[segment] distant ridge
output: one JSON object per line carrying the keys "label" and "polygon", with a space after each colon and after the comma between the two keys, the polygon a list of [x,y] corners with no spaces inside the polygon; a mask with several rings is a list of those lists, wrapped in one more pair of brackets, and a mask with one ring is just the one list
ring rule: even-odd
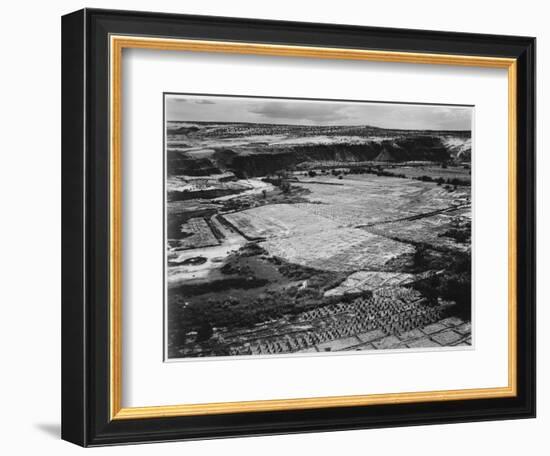
{"label": "distant ridge", "polygon": [[427,161],[438,163],[459,163],[471,159],[471,131],[438,131],[385,129],[369,126],[317,126],[266,124],[234,122],[199,122],[171,121],[167,127],[167,159],[169,174],[205,175],[232,172],[239,176],[263,176],[283,170],[313,167],[327,163],[346,165],[366,162],[385,163],[395,163]]}
{"label": "distant ridge", "polygon": [[195,124],[207,126],[212,125],[219,125],[238,126],[240,125],[244,127],[250,126],[257,127],[281,127],[301,129],[362,129],[366,131],[376,131],[393,132],[397,134],[402,133],[413,133],[411,132],[426,133],[453,134],[470,134],[472,130],[446,130],[424,129],[387,128],[370,125],[359,125],[355,124],[343,125],[319,125],[297,124],[279,124],[255,122],[246,122],[208,121],[177,120],[166,120],[167,124],[173,124],[182,123]]}

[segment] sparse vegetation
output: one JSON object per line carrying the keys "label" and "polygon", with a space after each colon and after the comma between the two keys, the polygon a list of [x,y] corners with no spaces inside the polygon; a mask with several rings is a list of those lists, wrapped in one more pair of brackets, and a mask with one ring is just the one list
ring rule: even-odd
{"label": "sparse vegetation", "polygon": [[[466,320],[470,320],[471,316],[471,257],[469,252],[454,252],[452,256],[445,256],[446,267],[441,274],[435,274],[424,280],[419,281],[415,283],[414,287],[424,295],[432,305],[438,304],[439,300],[451,301],[455,303],[455,306],[451,307],[451,314],[456,315]],[[415,255],[415,265],[420,268],[437,270],[441,265],[441,257],[434,261],[429,252],[425,247],[420,247]]]}

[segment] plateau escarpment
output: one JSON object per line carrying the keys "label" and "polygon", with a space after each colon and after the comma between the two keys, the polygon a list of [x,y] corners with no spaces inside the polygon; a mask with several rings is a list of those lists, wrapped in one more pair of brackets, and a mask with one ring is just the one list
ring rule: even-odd
{"label": "plateau escarpment", "polygon": [[390,130],[366,126],[361,127],[272,125],[268,126],[253,124],[189,124],[174,122],[168,128],[167,152],[168,168],[171,175],[185,174],[192,176],[205,176],[230,171],[236,174],[249,177],[262,176],[282,170],[309,169],[335,162],[351,166],[368,162],[379,163],[430,162],[445,164],[450,163],[458,164],[470,160],[471,136],[470,131],[442,131]]}

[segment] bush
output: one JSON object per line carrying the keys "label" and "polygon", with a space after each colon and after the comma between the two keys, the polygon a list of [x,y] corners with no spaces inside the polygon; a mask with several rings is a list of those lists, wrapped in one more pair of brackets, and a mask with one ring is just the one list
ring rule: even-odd
{"label": "bush", "polygon": [[291,187],[290,183],[286,182],[281,182],[280,186],[281,192],[285,194],[290,193],[291,189]]}
{"label": "bush", "polygon": [[455,187],[460,185],[461,186],[469,186],[470,184],[467,180],[463,180],[458,178],[454,178],[450,179],[447,179],[446,183]]}
{"label": "bush", "polygon": [[[441,274],[431,276],[414,284],[414,288],[421,292],[431,305],[436,305],[439,298],[443,300],[455,302],[456,305],[452,307],[449,311],[451,315],[455,315],[465,320],[471,319],[471,257],[469,253],[454,252],[451,257],[447,257],[448,261],[446,270]],[[431,262],[428,250],[421,248],[416,250],[414,262],[426,270],[431,269],[436,265]]]}

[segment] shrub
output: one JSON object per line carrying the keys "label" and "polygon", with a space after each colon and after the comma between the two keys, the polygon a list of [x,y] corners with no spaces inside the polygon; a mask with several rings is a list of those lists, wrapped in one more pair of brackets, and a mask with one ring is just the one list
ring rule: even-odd
{"label": "shrub", "polygon": [[[447,269],[441,274],[431,276],[414,284],[414,288],[421,292],[432,305],[437,304],[439,298],[443,300],[455,302],[456,305],[449,310],[450,314],[456,315],[466,320],[471,319],[471,257],[469,253],[454,252],[452,257],[448,257]],[[429,251],[425,249],[417,249],[417,253],[415,253],[415,262],[426,269],[432,269],[432,266],[438,266],[431,263],[429,256]]]}

